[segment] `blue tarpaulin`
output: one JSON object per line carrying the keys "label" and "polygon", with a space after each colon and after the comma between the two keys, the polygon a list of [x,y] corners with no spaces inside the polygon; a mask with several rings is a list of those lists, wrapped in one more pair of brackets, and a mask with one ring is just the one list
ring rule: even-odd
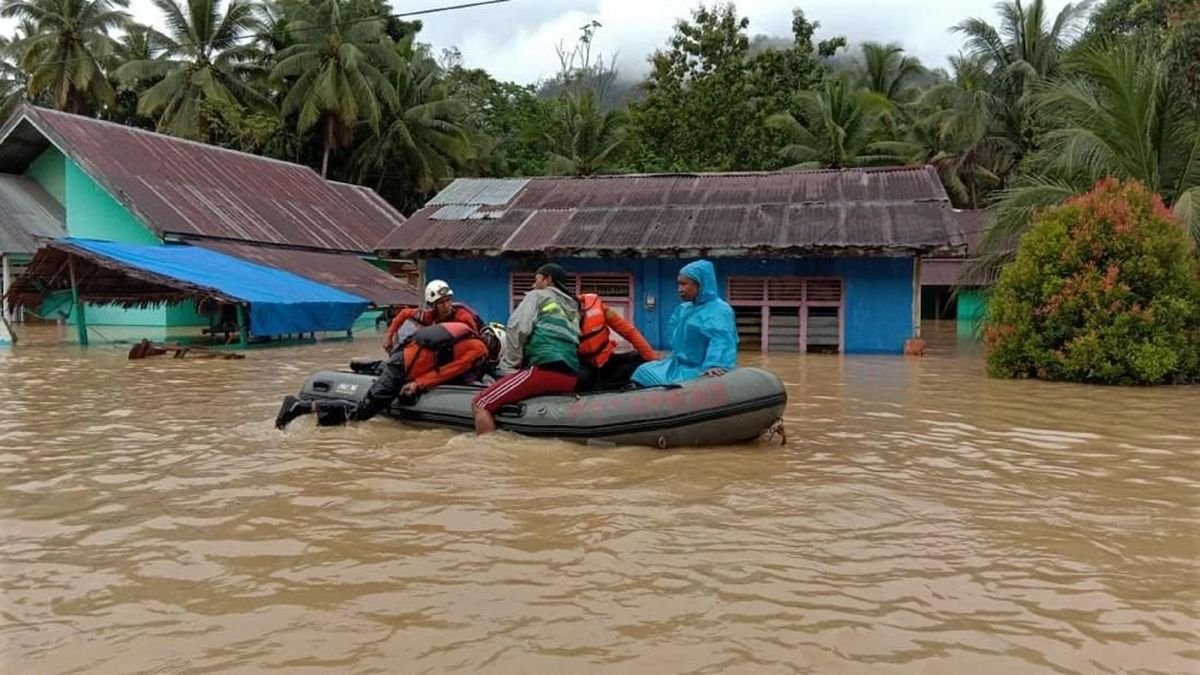
{"label": "blue tarpaulin", "polygon": [[321,331],[346,331],[369,304],[368,300],[279,269],[256,264],[203,248],[184,245],[135,245],[88,239],[66,238],[60,242],[151,273],[215,291],[225,297],[249,303],[249,331],[251,335],[264,336]]}

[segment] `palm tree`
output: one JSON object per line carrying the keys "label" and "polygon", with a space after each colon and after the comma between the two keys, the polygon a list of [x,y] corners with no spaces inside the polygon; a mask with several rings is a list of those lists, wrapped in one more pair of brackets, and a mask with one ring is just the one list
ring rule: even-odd
{"label": "palm tree", "polygon": [[428,194],[442,181],[453,176],[456,168],[463,166],[472,159],[472,148],[467,131],[461,122],[466,113],[465,106],[458,100],[449,96],[436,64],[424,54],[413,54],[408,40],[397,48],[403,58],[393,78],[397,101],[386,110],[384,127],[361,145],[355,159],[358,180],[365,181],[371,175],[378,176],[377,187],[381,188],[389,167],[403,174],[413,189],[420,194]]}
{"label": "palm tree", "polygon": [[1006,178],[1016,167],[1018,149],[1014,141],[1005,135],[1005,122],[1011,115],[1007,100],[993,92],[985,60],[978,56],[960,55],[950,58],[953,77],[926,90],[913,105],[912,121],[908,129],[909,142],[918,149],[912,161],[931,164],[936,167],[948,192],[957,205],[969,208],[980,208],[990,192],[1002,186]]}
{"label": "palm tree", "polygon": [[110,74],[109,78],[115,89],[114,102],[104,110],[102,118],[112,122],[151,129],[154,128],[154,120],[137,114],[139,98],[141,93],[158,82],[162,77],[152,77],[135,81],[129,80],[123,81],[116,75],[121,65],[131,62],[163,58],[169,42],[168,38],[152,27],[129,21],[119,39],[118,49],[105,62],[105,68]]}
{"label": "palm tree", "polygon": [[1013,239],[1028,227],[1036,210],[1089,190],[1098,179],[1108,176],[1141,181],[1164,199],[1200,243],[1200,121],[1189,109],[1180,90],[1170,85],[1169,65],[1156,51],[1134,41],[1087,48],[1065,60],[1063,77],[1037,89],[1033,102],[1051,119],[1060,120],[1059,126],[1045,135],[1044,148],[1029,158],[1014,186],[1003,192],[994,210],[994,222],[981,243],[981,248],[992,255],[991,265],[1003,262]]}
{"label": "palm tree", "polygon": [[176,0],[152,0],[153,4],[164,13],[170,36],[158,36],[164,43],[166,57],[131,61],[118,69],[117,77],[127,84],[147,80],[158,80],[139,96],[138,113],[147,116],[158,114],[158,129],[174,135],[198,138],[202,103],[207,100],[266,109],[270,107],[266,97],[247,83],[246,77],[258,68],[254,62],[257,48],[242,41],[257,26],[252,6],[239,0],[232,0],[222,15],[219,0],[187,0],[187,5],[177,4]]}
{"label": "palm tree", "polygon": [[257,40],[258,44],[259,64],[264,67],[265,74],[269,76],[271,67],[277,62],[279,53],[295,43],[295,36],[292,25],[294,17],[281,0],[265,0],[254,4],[258,26]]}
{"label": "palm tree", "polygon": [[0,36],[0,123],[8,118],[7,117],[24,98],[27,82],[26,74],[17,64],[17,60],[14,56],[13,42],[8,38]]}
{"label": "palm tree", "polygon": [[578,93],[563,93],[552,105],[549,123],[550,130],[544,134],[551,150],[546,169],[548,175],[567,175],[586,176],[600,172],[609,167],[615,153],[626,141],[627,114],[622,111],[611,110],[606,112],[600,110],[598,93],[591,88]]}
{"label": "palm tree", "polygon": [[780,154],[786,160],[794,163],[793,168],[833,168],[900,163],[902,154],[873,141],[872,136],[878,124],[879,116],[890,108],[889,102],[879,94],[865,89],[855,89],[845,77],[827,79],[821,91],[804,91],[797,95],[799,118],[789,112],[777,113],[767,119],[767,126],[786,132],[794,141],[781,149]]}
{"label": "palm tree", "polygon": [[152,27],[138,23],[132,22],[126,26],[122,35],[119,39],[119,48],[114,59],[126,63],[134,61],[148,60],[160,57],[168,50],[171,44],[170,39]]}
{"label": "palm tree", "polygon": [[995,5],[1002,19],[998,28],[979,18],[966,19],[951,29],[964,35],[970,53],[984,58],[991,66],[993,74],[1002,74],[1021,87],[1054,75],[1064,51],[1077,36],[1094,0],[1085,0],[1064,6],[1051,21],[1045,0],[1033,0],[1027,5],[1020,0],[1006,0]]}
{"label": "palm tree", "polygon": [[101,62],[116,51],[118,45],[109,35],[110,31],[123,27],[130,17],[123,9],[128,6],[128,0],[5,0],[0,9],[0,16],[27,20],[37,30],[26,35],[17,46],[22,53],[19,65],[29,73],[28,90],[32,96],[47,92],[58,109],[73,113],[81,113],[90,105],[106,105],[113,101],[114,91],[101,66]]}
{"label": "palm tree", "polygon": [[1028,109],[1028,94],[1035,85],[1057,74],[1062,56],[1079,33],[1092,0],[1065,5],[1052,19],[1044,0],[1032,0],[1027,4],[1019,0],[1006,0],[996,5],[1001,18],[998,28],[979,18],[966,19],[951,29],[965,36],[968,55],[980,59],[988,78],[986,89],[1003,105],[998,107],[994,115],[1001,134],[1015,143],[1018,161],[1036,146],[1038,122]]}
{"label": "palm tree", "polygon": [[297,131],[302,133],[320,123],[323,151],[321,175],[327,175],[330,152],[350,143],[355,123],[364,118],[373,131],[378,129],[384,106],[398,107],[395,88],[384,71],[399,72],[401,68],[399,56],[384,33],[383,20],[343,15],[342,0],[324,0],[307,20],[297,20],[292,27],[296,43],[280,51],[271,77],[278,82],[288,82],[281,112],[286,116],[297,114]]}
{"label": "palm tree", "polygon": [[862,85],[868,90],[879,94],[893,103],[900,103],[907,93],[911,93],[915,80],[925,72],[917,58],[904,55],[904,48],[895,43],[885,44],[874,42],[866,42],[861,45],[862,58],[858,63],[859,73]]}

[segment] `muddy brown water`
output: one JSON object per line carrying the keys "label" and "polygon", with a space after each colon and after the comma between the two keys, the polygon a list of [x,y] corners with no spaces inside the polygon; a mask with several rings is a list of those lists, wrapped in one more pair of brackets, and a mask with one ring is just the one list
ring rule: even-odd
{"label": "muddy brown water", "polygon": [[66,347],[53,327],[26,331],[22,347],[0,352],[0,588],[0,671],[18,673],[131,672],[676,673],[1200,673],[1200,532],[1197,528],[1200,442],[1200,388],[1114,389],[986,379],[977,345],[954,340],[952,326],[928,325],[934,341],[927,357],[744,357],[777,372],[789,387],[788,444],[698,450],[600,449],[500,435],[486,440],[442,430],[412,431],[383,419],[345,429],[319,429],[303,419],[282,435],[270,425],[280,395],[296,390],[308,373],[374,350],[375,338],[255,351],[245,361],[124,360],[124,346]]}

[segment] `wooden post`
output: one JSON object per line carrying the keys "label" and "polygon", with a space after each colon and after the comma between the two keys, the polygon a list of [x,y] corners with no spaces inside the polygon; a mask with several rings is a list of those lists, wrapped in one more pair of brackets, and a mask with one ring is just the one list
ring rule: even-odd
{"label": "wooden post", "polygon": [[919,256],[914,256],[913,277],[913,338],[921,338],[921,315],[922,311],[921,302],[922,300],[921,295],[922,291],[921,282],[921,267],[922,261]]}
{"label": "wooden post", "polygon": [[912,286],[913,290],[912,311],[912,323],[913,333],[912,337],[906,340],[903,347],[903,355],[923,356],[925,352],[926,342],[920,337],[921,311],[921,258],[914,255]]}
{"label": "wooden post", "polygon": [[7,255],[0,253],[0,266],[2,266],[2,276],[0,276],[0,318],[11,321],[12,317],[8,308],[8,301],[3,299],[4,294],[8,293],[11,287],[11,274],[9,257]]}
{"label": "wooden post", "polygon": [[88,335],[84,303],[80,298],[74,262],[75,256],[69,254],[68,265],[71,285],[73,305],[76,311],[78,339],[81,346],[88,346]]}
{"label": "wooden post", "polygon": [[249,337],[245,306],[245,303],[238,303],[236,306],[239,331],[239,342],[240,348],[244,350],[248,348]]}

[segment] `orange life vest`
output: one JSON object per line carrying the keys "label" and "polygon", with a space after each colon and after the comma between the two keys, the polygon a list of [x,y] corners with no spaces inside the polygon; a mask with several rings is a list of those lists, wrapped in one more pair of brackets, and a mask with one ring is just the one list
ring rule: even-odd
{"label": "orange life vest", "polygon": [[470,325],[460,322],[443,322],[424,327],[413,333],[408,339],[415,345],[436,355],[436,362],[438,366],[444,365],[454,359],[455,348],[458,343],[468,339],[479,339],[478,335]]}
{"label": "orange life vest", "polygon": [[472,379],[483,372],[487,365],[488,349],[483,340],[466,324],[455,322],[447,322],[420,329],[408,338],[404,345],[404,370],[407,381],[416,384],[421,391],[462,378]]}
{"label": "orange life vest", "polygon": [[603,366],[609,359],[617,346],[611,338],[604,305],[597,294],[588,293],[579,296],[581,317],[580,322],[580,339],[578,351],[580,358],[588,365],[598,368]]}

